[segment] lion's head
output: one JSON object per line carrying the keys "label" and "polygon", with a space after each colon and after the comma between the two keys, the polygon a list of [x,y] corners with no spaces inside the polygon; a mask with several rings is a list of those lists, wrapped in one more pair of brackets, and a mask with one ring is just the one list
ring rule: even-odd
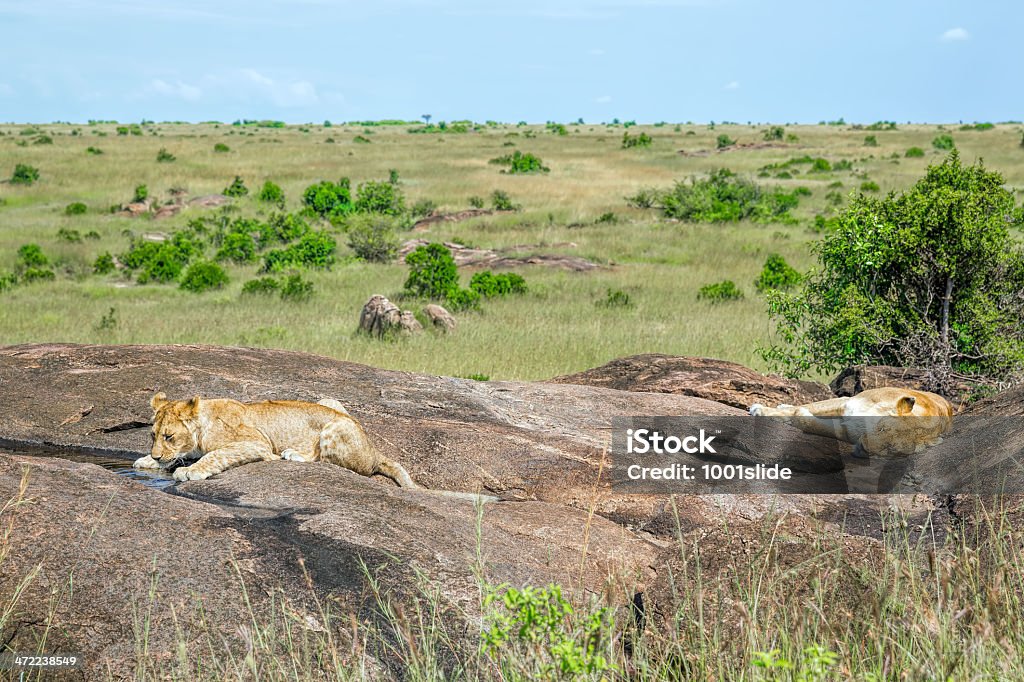
{"label": "lion's head", "polygon": [[165,394],[161,392],[153,396],[150,406],[154,409],[152,434],[153,440],[151,457],[165,468],[186,457],[199,448],[198,435],[199,404],[200,400],[198,396],[186,401],[172,401],[167,399]]}

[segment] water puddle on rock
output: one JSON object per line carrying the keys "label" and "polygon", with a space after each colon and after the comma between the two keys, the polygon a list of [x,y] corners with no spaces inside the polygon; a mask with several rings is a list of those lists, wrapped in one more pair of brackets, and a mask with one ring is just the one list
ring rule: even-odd
{"label": "water puddle on rock", "polygon": [[138,481],[148,487],[160,490],[168,488],[176,483],[169,472],[137,469],[132,466],[134,460],[130,458],[92,452],[85,450],[44,446],[30,446],[0,442],[0,453],[27,456],[58,458],[76,462],[95,464],[126,478]]}

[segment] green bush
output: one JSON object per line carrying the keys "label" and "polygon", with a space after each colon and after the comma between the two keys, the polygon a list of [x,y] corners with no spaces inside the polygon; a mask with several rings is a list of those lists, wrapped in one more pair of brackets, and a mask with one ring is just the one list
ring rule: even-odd
{"label": "green bush", "polygon": [[633,306],[632,298],[625,292],[621,290],[615,290],[608,288],[606,294],[606,298],[596,302],[596,306],[613,309],[616,308],[629,308]]}
{"label": "green bush", "polygon": [[226,144],[222,143],[216,143],[213,148],[213,151],[217,153],[226,153],[230,151],[230,147]]}
{"label": "green bush", "polygon": [[393,221],[386,216],[372,215],[354,216],[348,219],[347,225],[348,245],[359,258],[369,262],[383,263],[390,262],[397,253],[399,246]]}
{"label": "green bush", "polygon": [[860,186],[860,190],[863,192],[876,192],[880,191],[880,187],[877,182],[871,181],[863,181]]}
{"label": "green bush", "polygon": [[113,272],[116,268],[113,256],[108,252],[104,252],[97,257],[93,265],[93,273],[99,275],[105,275]]}
{"label": "green bush", "polygon": [[948,134],[940,134],[933,139],[932,144],[933,147],[941,151],[949,151],[954,149],[955,145],[953,137]]}
{"label": "green bush", "polygon": [[258,294],[265,295],[279,292],[281,286],[279,281],[275,278],[271,277],[262,277],[247,282],[243,285],[242,294]]}
{"label": "green bush", "polygon": [[99,148],[92,146],[88,146],[85,153],[92,155],[102,155],[103,151]]}
{"label": "green bush", "polygon": [[334,264],[337,245],[335,239],[328,233],[324,231],[311,231],[304,234],[298,241],[283,249],[269,251],[264,256],[263,272],[279,272],[292,268],[315,268],[326,269]]}
{"label": "green bush", "polygon": [[697,298],[700,300],[706,300],[713,303],[743,299],[743,292],[730,280],[725,280],[721,282],[709,284],[700,288]]}
{"label": "green bush", "polygon": [[42,134],[32,141],[34,145],[53,145],[53,138],[48,135]]}
{"label": "green bush", "polygon": [[404,212],[404,198],[400,189],[397,184],[389,182],[381,182],[369,181],[359,185],[356,199],[354,203],[354,210],[358,212],[371,213],[377,213],[385,215],[396,216]]}
{"label": "green bush", "polygon": [[43,253],[41,247],[33,243],[21,245],[17,253],[20,265],[24,267],[43,267],[48,266],[50,262],[48,257]]}
{"label": "green bush", "polygon": [[202,254],[203,245],[195,236],[184,232],[176,232],[171,239],[161,242],[154,242],[138,240],[132,242],[128,251],[120,256],[120,261],[129,271],[139,271],[137,278],[138,283],[143,284],[151,282],[165,283],[177,280],[188,263]]}
{"label": "green bush", "polygon": [[309,225],[301,216],[290,213],[273,213],[266,223],[259,223],[257,227],[258,235],[258,248],[263,249],[275,243],[287,244],[301,237],[310,231]]}
{"label": "green bush", "polygon": [[826,159],[818,157],[820,158],[814,158],[811,164],[811,168],[807,171],[811,173],[831,172],[833,170],[830,162]]}
{"label": "green bush", "polygon": [[322,217],[345,215],[353,210],[349,179],[343,177],[337,184],[329,181],[322,181],[305,189],[303,193],[303,203]]}
{"label": "green bush", "polygon": [[653,138],[642,132],[636,136],[630,136],[628,131],[624,133],[621,145],[623,149],[636,148],[648,148],[652,146],[653,142]]}
{"label": "green bush", "polygon": [[458,289],[459,282],[456,263],[449,249],[440,243],[432,243],[427,245],[418,247],[406,256],[405,261],[409,268],[409,273],[404,286],[405,290],[419,297],[435,299],[445,298],[448,293]]}
{"label": "green bush", "polygon": [[498,165],[504,165],[508,167],[503,172],[513,174],[526,174],[542,172],[547,173],[551,169],[545,166],[540,158],[531,153],[525,153],[517,150],[510,154],[492,159],[490,163]]}
{"label": "green bush", "polygon": [[285,202],[285,196],[281,187],[270,180],[266,180],[257,195],[257,199],[262,202],[283,205]]}
{"label": "green bush", "polygon": [[175,161],[176,157],[172,154],[165,148],[161,148],[158,152],[156,157],[156,161],[160,163],[167,163]]}
{"label": "green bush", "polygon": [[85,239],[96,240],[101,239],[101,235],[95,230],[91,230],[84,235]]}
{"label": "green bush", "polygon": [[714,171],[706,178],[694,179],[690,182],[677,182],[673,189],[661,194],[659,198],[661,207],[667,217],[693,222],[732,222],[747,219],[757,222],[789,222],[793,220],[788,212],[800,203],[797,191],[787,192],[780,188],[764,189],[750,181],[740,178],[726,168]]}
{"label": "green bush", "polygon": [[309,300],[314,295],[314,286],[312,282],[303,278],[300,274],[295,273],[286,277],[281,284],[280,290],[282,299],[288,301],[300,302]]}
{"label": "green bush", "polygon": [[229,281],[228,275],[221,266],[216,263],[208,261],[197,261],[188,267],[181,279],[180,288],[195,293],[199,293],[213,289],[223,288]]}
{"label": "green bush", "polygon": [[763,132],[763,139],[766,141],[782,141],[785,135],[785,129],[780,126],[773,126]]}
{"label": "green bush", "polygon": [[81,215],[86,213],[88,209],[84,203],[80,202],[73,202],[66,206],[64,211],[65,215],[72,216]]}
{"label": "green bush", "polygon": [[453,288],[446,292],[445,297],[446,306],[453,312],[479,309],[480,305],[481,295],[477,292],[471,289],[467,289]]}
{"label": "green bush", "polygon": [[795,376],[814,368],[826,373],[857,364],[878,364],[927,367],[933,371],[933,390],[942,389],[943,375],[952,382],[956,375],[1000,379],[1024,372],[1024,309],[1019,294],[1024,288],[1024,252],[1010,231],[1024,221],[1001,175],[979,165],[963,166],[955,150],[940,164],[928,167],[925,176],[906,192],[881,198],[858,195],[837,218],[837,225],[816,247],[819,265],[798,293],[769,293],[769,312],[776,325],[777,344],[761,351],[770,364]]}
{"label": "green bush", "polygon": [[60,228],[57,233],[57,239],[63,241],[74,243],[80,243],[82,239],[81,233],[77,230],[65,228]]}
{"label": "green bush", "polygon": [[907,149],[905,153],[905,157],[910,158],[920,158],[925,156],[925,152],[922,148],[914,146]]}
{"label": "green bush", "polygon": [[723,133],[719,135],[716,139],[716,145],[717,149],[723,149],[727,148],[736,144],[736,140],[732,139],[728,135]]}
{"label": "green bush", "polygon": [[[478,196],[473,196],[469,198],[468,202],[471,207],[476,209],[480,209],[484,208],[485,203],[483,198]],[[1024,139],[1022,139],[1022,144],[1024,144]]]}
{"label": "green bush", "polygon": [[429,217],[437,210],[437,206],[435,202],[429,199],[424,198],[417,201],[410,209],[410,214],[415,218]]}
{"label": "green bush", "polygon": [[146,201],[149,195],[148,188],[145,184],[142,184],[135,187],[132,203],[137,203]]}
{"label": "green bush", "polygon": [[232,183],[222,191],[222,194],[229,197],[238,198],[248,195],[249,191],[241,177],[236,175]]}
{"label": "green bush", "polygon": [[518,211],[521,207],[513,202],[509,194],[501,190],[494,190],[491,196],[492,204],[494,210],[501,211]]}
{"label": "green bush", "polygon": [[21,282],[28,283],[39,281],[50,281],[55,279],[55,274],[51,269],[45,268],[37,268],[31,267],[25,269],[21,274]]}
{"label": "green bush", "polygon": [[357,135],[353,138],[353,142],[359,144],[370,144],[371,140],[361,135]]}
{"label": "green bush", "polygon": [[756,289],[761,292],[765,292],[769,290],[787,290],[800,283],[802,277],[800,273],[786,262],[780,254],[771,254],[767,259],[763,268],[758,278],[755,282]]}
{"label": "green bush", "polygon": [[871,147],[877,147],[878,145],[877,137],[874,135],[869,135],[864,138],[864,146]]}
{"label": "green bush", "polygon": [[496,275],[490,271],[486,270],[474,274],[470,281],[469,288],[486,298],[500,297],[512,294],[522,294],[527,292],[527,286],[524,278],[516,273],[503,273]]}
{"label": "green bush", "polygon": [[250,232],[233,231],[224,235],[219,248],[214,257],[217,262],[229,261],[239,264],[252,263],[256,257],[257,245]]}
{"label": "green bush", "polygon": [[15,166],[10,182],[12,184],[30,185],[39,180],[40,174],[38,168],[25,164],[20,163]]}

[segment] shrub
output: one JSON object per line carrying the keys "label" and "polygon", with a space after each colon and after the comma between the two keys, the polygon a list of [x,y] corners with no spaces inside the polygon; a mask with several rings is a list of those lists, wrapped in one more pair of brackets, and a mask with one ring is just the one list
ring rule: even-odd
{"label": "shrub", "polygon": [[39,180],[40,174],[38,168],[25,164],[18,163],[15,167],[10,182],[12,184],[30,185]]}
{"label": "shrub", "polygon": [[915,146],[907,149],[905,153],[905,157],[910,158],[920,158],[925,156],[925,153],[923,149]]}
{"label": "shrub", "polygon": [[52,145],[53,141],[52,137],[44,134],[40,134],[33,142],[34,145]]}
{"label": "shrub", "polygon": [[258,248],[263,249],[275,243],[287,244],[301,237],[310,231],[308,223],[296,214],[286,213],[273,213],[266,223],[257,224],[258,238]]}
{"label": "shrub", "polygon": [[217,153],[226,153],[230,151],[230,147],[226,144],[222,143],[216,143],[213,148],[213,151]]}
{"label": "shrub", "polygon": [[280,288],[280,283],[276,278],[270,277],[262,277],[247,282],[243,285],[242,294],[258,294],[265,295],[278,292]]}
{"label": "shrub", "polygon": [[404,286],[407,291],[419,297],[437,299],[445,298],[449,292],[458,289],[458,276],[456,264],[449,249],[440,243],[432,243],[427,245],[418,247],[406,256],[405,261],[409,268],[409,273]]}
{"label": "shrub", "polygon": [[359,144],[370,144],[371,140],[361,135],[357,135],[353,138],[353,142]]}
{"label": "shrub", "polygon": [[322,217],[349,214],[353,209],[351,198],[349,178],[342,178],[337,184],[329,181],[322,181],[305,189],[303,195],[303,203]]}
{"label": "shrub", "polygon": [[725,280],[721,282],[709,284],[700,288],[697,298],[701,300],[706,300],[713,303],[743,299],[743,292],[730,280]]}
{"label": "shrub", "polygon": [[202,253],[202,244],[192,235],[182,232],[176,232],[172,238],[163,242],[134,241],[127,252],[121,255],[120,260],[127,269],[132,271],[139,270],[137,280],[141,285],[150,282],[169,282],[177,280],[186,265]]}
{"label": "shrub", "polygon": [[[473,196],[469,198],[468,202],[471,207],[477,209],[482,209],[485,204],[484,198],[477,196]],[[1022,144],[1024,144],[1024,140],[1022,140]]]}
{"label": "shrub", "polygon": [[80,243],[82,239],[80,232],[77,230],[64,228],[60,228],[57,233],[57,239],[63,241],[74,243]]}
{"label": "shrub", "polygon": [[437,209],[436,203],[429,199],[419,199],[410,209],[411,216],[418,218],[431,216]]}
{"label": "shrub", "polygon": [[311,231],[306,233],[295,243],[284,249],[280,249],[267,252],[264,257],[263,272],[278,272],[294,267],[317,268],[326,269],[335,263],[336,240],[326,231]]}
{"label": "shrub", "polygon": [[832,164],[832,171],[849,171],[853,169],[853,163],[848,159],[842,159]]}
{"label": "shrub", "polygon": [[295,273],[286,277],[280,285],[281,299],[289,301],[300,302],[309,300],[314,295],[314,286],[312,282],[303,278],[300,274]]}
{"label": "shrub", "polygon": [[93,265],[93,273],[99,275],[105,275],[114,271],[116,267],[113,256],[108,252],[104,252],[97,257]]}
{"label": "shrub", "polygon": [[881,189],[877,182],[871,181],[863,181],[860,186],[860,190],[863,192],[877,192]]}
{"label": "shrub", "polygon": [[606,298],[595,302],[599,307],[614,308],[628,308],[634,306],[631,298],[627,293],[621,290],[614,290],[610,288],[607,289]]}
{"label": "shrub", "polygon": [[101,239],[101,235],[95,230],[91,230],[84,235],[85,239],[96,240]]}
{"label": "shrub", "polygon": [[618,219],[614,212],[606,212],[602,214],[595,220],[595,224],[616,224],[618,221]]}
{"label": "shrub", "polygon": [[624,132],[622,143],[622,148],[626,149],[633,148],[648,148],[652,146],[653,142],[653,138],[642,132],[636,136],[630,136],[628,132]]}
{"label": "shrub", "polygon": [[23,267],[43,267],[48,266],[50,262],[48,258],[42,251],[41,247],[33,243],[23,245],[19,248],[17,253],[19,262]]}
{"label": "shrub", "polygon": [[527,290],[525,279],[516,273],[504,273],[495,275],[490,271],[485,270],[474,274],[470,281],[469,288],[486,298],[500,297],[512,294],[525,294]]}
{"label": "shrub", "polygon": [[399,246],[392,220],[384,216],[356,216],[349,219],[348,224],[348,245],[360,259],[370,262],[383,263],[390,262],[397,253]]}
{"label": "shrub", "polygon": [[248,195],[249,191],[241,177],[236,175],[231,185],[226,188],[221,193],[226,196],[236,198]]}
{"label": "shrub", "polygon": [[501,190],[494,190],[491,196],[492,204],[493,208],[498,211],[518,211],[521,207],[513,202],[510,196],[505,192]]}
{"label": "shrub", "polygon": [[481,295],[477,292],[471,289],[452,288],[445,293],[445,302],[447,306],[452,312],[456,312],[480,308]]}
{"label": "shrub", "polygon": [[25,269],[21,274],[21,281],[25,283],[29,283],[37,281],[49,281],[55,279],[55,274],[51,269],[30,267]]}
{"label": "shrub", "polygon": [[98,148],[93,146],[88,146],[85,153],[92,155],[99,155],[104,154],[102,150]]}
{"label": "shrub", "polygon": [[156,159],[157,162],[164,163],[172,162],[176,160],[176,157],[172,154],[165,148],[161,148],[158,152]]}
{"label": "shrub", "polygon": [[220,247],[214,257],[218,262],[229,261],[240,264],[250,263],[255,260],[257,248],[255,240],[249,232],[232,231],[224,235]]}
{"label": "shrub", "polygon": [[257,199],[262,202],[283,205],[285,201],[285,196],[281,187],[271,181],[266,180],[257,195]]}
{"label": "shrub", "polygon": [[726,134],[722,133],[716,139],[716,145],[717,149],[724,149],[735,145],[736,141],[731,138]]}
{"label": "shrub", "polygon": [[134,193],[132,202],[137,203],[146,201],[149,195],[148,188],[145,184],[136,186]]}
{"label": "shrub", "polygon": [[826,159],[818,157],[820,158],[814,158],[811,164],[811,168],[807,171],[810,173],[829,172],[833,170],[830,162]]}
{"label": "shrub", "polygon": [[764,292],[770,290],[786,290],[798,284],[802,278],[799,272],[788,264],[782,256],[777,254],[771,254],[767,259],[763,268],[755,284],[757,291]]}
{"label": "shrub", "polygon": [[788,211],[799,204],[798,194],[777,188],[766,190],[751,182],[740,178],[727,169],[719,169],[711,173],[707,178],[695,179],[689,183],[677,182],[673,189],[662,194],[660,198],[661,207],[667,217],[694,222],[733,222],[749,218],[755,222],[784,222],[793,220]]}
{"label": "shrub", "polygon": [[225,286],[229,281],[228,275],[218,263],[207,261],[197,261],[189,266],[182,277],[180,288],[194,293],[198,293],[213,289],[219,289]]}
{"label": "shrub", "polygon": [[95,331],[109,331],[117,328],[118,322],[116,311],[116,308],[110,307],[108,312],[102,315],[99,322],[95,326]]}
{"label": "shrub", "polygon": [[356,199],[354,205],[354,210],[358,212],[373,213],[394,216],[404,213],[404,198],[400,188],[395,184],[388,182],[381,182],[369,181],[359,185]]}
{"label": "shrub", "polygon": [[776,325],[778,344],[761,351],[770,364],[795,375],[814,367],[826,373],[857,364],[882,364],[931,368],[934,391],[958,375],[995,379],[1014,375],[1024,369],[1024,309],[1018,293],[1024,289],[1024,253],[1009,229],[1024,222],[1000,173],[988,171],[981,165],[963,166],[955,150],[940,164],[928,167],[925,176],[906,192],[881,198],[857,196],[837,218],[837,227],[816,246],[819,268],[805,280],[801,291],[791,294],[776,292],[769,294],[769,312]]}
{"label": "shrub", "polygon": [[498,165],[506,165],[508,168],[502,172],[513,174],[525,174],[542,172],[546,173],[550,171],[550,168],[544,166],[542,160],[538,157],[531,153],[525,153],[517,150],[510,154],[492,159],[490,163]]}
{"label": "shrub", "polygon": [[785,133],[785,129],[780,126],[773,126],[763,132],[763,139],[766,141],[778,141],[783,140]]}
{"label": "shrub", "polygon": [[875,135],[869,135],[864,138],[864,146],[871,147],[877,147],[878,143],[877,139]]}
{"label": "shrub", "polygon": [[646,209],[651,208],[658,204],[660,200],[660,192],[652,188],[645,188],[638,191],[635,195],[625,198],[627,205],[636,208]]}
{"label": "shrub", "polygon": [[73,216],[85,214],[88,210],[86,205],[81,202],[74,202],[66,205],[64,213],[69,216]]}
{"label": "shrub", "polygon": [[933,147],[941,151],[949,151],[955,148],[955,144],[951,135],[947,134],[942,134],[935,137],[932,142]]}

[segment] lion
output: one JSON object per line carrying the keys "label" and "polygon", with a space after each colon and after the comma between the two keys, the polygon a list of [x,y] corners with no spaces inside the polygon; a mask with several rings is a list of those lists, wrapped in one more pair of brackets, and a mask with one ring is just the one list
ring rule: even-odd
{"label": "lion", "polygon": [[779,416],[806,433],[843,440],[854,444],[854,457],[865,457],[873,455],[893,458],[909,456],[942,442],[942,436],[951,430],[954,409],[946,399],[934,393],[909,389],[887,387],[866,390],[854,396],[831,399],[798,406],[782,404],[773,409],[757,403],[749,407],[752,416]]}
{"label": "lion", "polygon": [[[383,474],[403,488],[427,490],[416,484],[402,465],[383,456],[370,443],[364,430],[338,401],[330,398],[314,403],[301,401],[275,400],[248,403],[230,399],[192,397],[188,400],[168,400],[164,392],[159,392],[149,401],[153,411],[152,452],[134,462],[136,468],[169,468],[184,461],[199,458],[192,465],[175,468],[173,476],[176,481],[203,480],[231,468],[252,462],[282,459],[301,462],[327,461],[365,476]],[[451,491],[429,491],[459,498],[496,502],[494,497]]]}

